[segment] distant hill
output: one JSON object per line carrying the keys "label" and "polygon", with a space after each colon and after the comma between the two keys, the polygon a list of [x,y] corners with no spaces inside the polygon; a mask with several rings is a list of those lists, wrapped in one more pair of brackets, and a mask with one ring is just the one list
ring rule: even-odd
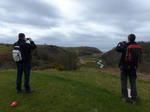
{"label": "distant hill", "polygon": [[[100,50],[94,47],[85,47],[87,46],[81,47],[59,47],[55,45],[48,45],[44,44],[46,45],[37,45],[37,47],[36,49],[32,51],[32,57],[33,55],[32,62],[32,68],[36,70],[39,69],[49,69],[51,64],[53,64],[53,62],[56,66],[56,63],[63,66],[64,68],[64,70],[74,70],[78,69],[78,65],[80,65],[80,61],[79,57],[82,56],[97,54],[103,53]],[[15,62],[14,61],[12,57],[12,53],[13,45],[9,44],[0,44],[0,69],[11,69],[16,68]]]}
{"label": "distant hill", "polygon": [[[60,47],[51,45],[38,45],[36,49],[32,51],[32,57],[33,55],[32,62],[32,68],[36,70],[37,69],[48,69],[52,67],[49,65],[53,64],[55,67],[56,68],[60,67],[64,67],[64,70],[74,70],[78,69],[78,65],[77,67],[78,61],[79,61],[78,56],[75,52],[71,52],[64,49]],[[7,69],[12,69],[16,68],[15,62],[14,61],[12,57],[12,53],[13,45],[4,44],[0,44],[0,70]]]}
{"label": "distant hill", "polygon": [[[150,42],[138,42],[138,46],[139,44],[142,48],[142,60],[140,64],[139,65],[138,71],[148,73],[150,73],[149,64],[150,66]],[[111,50],[106,53],[101,57],[105,60],[106,60],[107,65],[111,66],[112,67],[117,67],[118,65],[119,60],[121,55],[122,54],[117,52],[116,53],[115,48]]]}
{"label": "distant hill", "polygon": [[103,52],[98,49],[99,48],[92,47],[88,47],[86,46],[82,47],[84,46],[80,47],[62,47],[65,49],[69,51],[74,52],[78,54],[78,56],[82,56],[89,55],[102,53]]}

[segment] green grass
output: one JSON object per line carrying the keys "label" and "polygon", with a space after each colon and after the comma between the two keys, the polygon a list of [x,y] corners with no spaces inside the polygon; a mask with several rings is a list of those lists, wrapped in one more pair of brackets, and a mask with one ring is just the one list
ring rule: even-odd
{"label": "green grass", "polygon": [[7,51],[13,49],[13,47],[9,45],[6,45],[0,44],[0,51]]}
{"label": "green grass", "polygon": [[[136,107],[132,105],[131,102],[123,103],[121,100],[120,83],[120,79],[118,75],[114,75],[103,73],[98,72],[80,71],[58,71],[54,70],[34,71],[31,72],[31,88],[37,89],[34,93],[28,94],[23,93],[17,94],[15,88],[15,78],[16,70],[7,70],[5,71],[0,71],[0,97],[1,101],[0,106],[0,112],[149,112],[150,110],[150,84],[149,80],[139,79],[137,81],[137,87],[139,95]],[[18,106],[14,107],[10,107],[10,104],[15,101],[18,102]]]}

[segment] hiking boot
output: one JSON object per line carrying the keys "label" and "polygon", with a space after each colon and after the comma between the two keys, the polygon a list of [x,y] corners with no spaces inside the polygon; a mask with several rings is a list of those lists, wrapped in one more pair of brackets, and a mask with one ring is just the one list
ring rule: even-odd
{"label": "hiking boot", "polygon": [[17,90],[16,93],[20,93],[24,90],[22,88],[21,90]]}
{"label": "hiking boot", "polygon": [[136,101],[132,101],[132,104],[135,105],[136,105]]}
{"label": "hiking boot", "polygon": [[30,90],[25,91],[26,94],[31,93],[35,91],[34,89],[30,89]]}
{"label": "hiking boot", "polygon": [[122,100],[124,103],[127,102],[128,98],[127,97],[123,97]]}

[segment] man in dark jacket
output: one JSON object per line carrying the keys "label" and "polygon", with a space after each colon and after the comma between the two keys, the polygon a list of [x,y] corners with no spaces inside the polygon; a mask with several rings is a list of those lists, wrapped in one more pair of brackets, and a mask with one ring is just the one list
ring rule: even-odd
{"label": "man in dark jacket", "polygon": [[[20,46],[25,56],[25,59],[24,59],[20,61],[16,62],[17,68],[17,75],[16,82],[17,88],[16,86],[17,92],[18,93],[22,92],[21,84],[22,82],[22,75],[24,71],[24,81],[25,93],[30,93],[34,91],[34,89],[30,89],[30,85],[29,83],[30,79],[30,75],[31,61],[32,57],[31,52],[31,50],[36,48],[36,46],[34,42],[33,42],[31,38],[25,38],[25,34],[21,33],[19,33],[18,38],[19,38],[17,42],[15,44],[14,42],[14,47],[17,43],[18,45],[23,44]],[[31,41],[29,42],[31,43],[26,43],[27,40]]]}
{"label": "man in dark jacket", "polygon": [[134,34],[130,34],[129,36],[128,34],[128,41],[125,41],[119,42],[116,48],[116,51],[122,53],[122,55],[119,62],[119,67],[121,70],[121,80],[122,94],[123,98],[122,99],[123,102],[126,102],[128,98],[127,82],[128,76],[129,78],[131,89],[131,100],[134,106],[135,105],[136,105],[137,92],[136,85],[136,80],[137,76],[136,71],[137,65],[134,65],[129,67],[125,61],[126,51],[127,51],[127,47],[132,44],[138,44],[135,41],[136,36]]}

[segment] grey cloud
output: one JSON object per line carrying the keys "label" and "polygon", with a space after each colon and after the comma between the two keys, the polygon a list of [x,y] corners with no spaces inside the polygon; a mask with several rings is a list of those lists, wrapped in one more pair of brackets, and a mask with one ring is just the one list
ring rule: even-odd
{"label": "grey cloud", "polygon": [[83,4],[84,4],[85,8],[86,6],[87,8],[84,13],[85,15],[84,15],[87,20],[93,21],[110,25],[114,25],[118,28],[124,30],[124,29],[129,30],[134,28],[135,27],[140,27],[141,25],[141,21],[144,21],[149,19],[150,13],[146,12],[145,11],[141,4],[135,4],[137,3],[130,0],[104,0],[106,1],[100,0],[93,0],[85,3],[86,0],[84,0]]}
{"label": "grey cloud", "polygon": [[[119,41],[126,40],[128,34],[133,33],[137,34],[137,40],[140,41],[142,40],[149,41],[149,26],[150,24],[149,19],[150,15],[149,10],[150,10],[149,5],[143,4],[147,1],[135,0],[88,0],[90,1],[84,0],[74,0],[77,6],[73,6],[67,13],[63,12],[60,7],[55,4],[55,6],[50,2],[47,3],[41,0],[38,1],[34,0],[5,0],[2,2],[0,2],[0,16],[1,14],[0,23],[0,30],[3,32],[0,34],[1,42],[8,42],[12,43],[12,41],[16,40],[18,32],[23,31],[28,35],[35,36],[35,41],[39,44],[49,44],[61,46],[67,46],[71,47],[82,46],[93,46],[98,48],[101,50],[108,50],[116,46]],[[70,12],[74,16],[70,18]],[[3,37],[6,37],[10,39],[4,39]],[[66,2],[70,2],[69,0]],[[74,17],[78,18],[72,18]]]}
{"label": "grey cloud", "polygon": [[2,13],[1,16],[1,21],[9,22],[19,24],[33,25],[37,26],[41,26],[45,27],[45,26],[49,27],[53,27],[53,26],[57,25],[57,24],[56,20],[62,17],[59,14],[59,9],[55,8],[52,4],[48,4],[44,2],[40,1],[37,2],[36,0],[6,0],[4,1],[8,3],[6,4],[1,4],[1,9],[2,7],[5,13]]}
{"label": "grey cloud", "polygon": [[57,45],[61,45],[61,42],[65,41],[65,35],[60,32],[54,32],[51,34],[49,34],[43,37],[40,37],[37,39],[35,41],[40,44],[40,43],[44,44],[53,45],[53,44]]}

